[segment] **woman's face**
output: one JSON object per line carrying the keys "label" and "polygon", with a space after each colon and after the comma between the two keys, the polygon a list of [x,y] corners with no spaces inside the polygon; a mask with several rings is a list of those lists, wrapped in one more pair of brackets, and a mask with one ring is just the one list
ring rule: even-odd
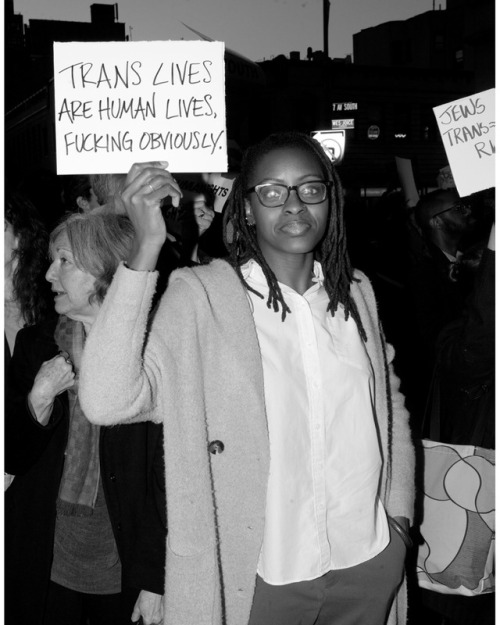
{"label": "woman's face", "polygon": [[52,262],[46,274],[46,279],[52,284],[52,290],[55,294],[54,299],[56,312],[65,315],[74,320],[81,321],[86,325],[91,325],[95,318],[100,307],[99,303],[95,299],[89,304],[89,297],[94,292],[95,277],[89,273],[77,267],[67,235],[64,231],[55,240],[50,249]]}
{"label": "woman's face", "polygon": [[7,274],[9,273],[8,269],[12,270],[13,255],[18,246],[18,237],[16,237],[12,224],[6,220],[4,220],[4,268]]}
{"label": "woman's face", "polygon": [[[245,207],[247,219],[250,224],[255,223],[257,239],[261,250],[268,263],[272,265],[273,259],[280,260],[290,255],[311,254],[325,234],[329,211],[329,194],[320,204],[307,204],[301,201],[296,192],[292,190],[283,206],[270,208],[263,205],[255,192],[249,194]],[[257,165],[249,181],[249,186],[270,183],[276,183],[292,186],[311,181],[320,181],[325,179],[320,163],[313,154],[299,147],[276,149],[264,155]]]}

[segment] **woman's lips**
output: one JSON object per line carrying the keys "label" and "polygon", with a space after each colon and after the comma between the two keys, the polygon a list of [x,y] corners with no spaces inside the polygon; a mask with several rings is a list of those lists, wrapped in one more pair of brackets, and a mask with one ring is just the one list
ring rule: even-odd
{"label": "woman's lips", "polygon": [[295,236],[299,236],[303,234],[308,231],[311,227],[310,223],[303,221],[290,221],[280,227],[281,230],[287,233]]}

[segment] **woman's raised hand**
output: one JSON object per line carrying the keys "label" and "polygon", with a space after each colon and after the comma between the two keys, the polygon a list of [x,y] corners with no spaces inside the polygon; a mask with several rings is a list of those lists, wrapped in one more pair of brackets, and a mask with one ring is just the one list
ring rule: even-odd
{"label": "woman's raised hand", "polygon": [[161,201],[168,196],[176,208],[179,204],[182,194],[179,186],[171,174],[165,169],[169,163],[162,161],[153,162],[137,163],[132,166],[127,176],[121,196],[123,207],[134,226],[136,232],[134,245],[128,261],[129,268],[140,270],[154,270],[162,246],[166,238],[166,227],[161,210]]}

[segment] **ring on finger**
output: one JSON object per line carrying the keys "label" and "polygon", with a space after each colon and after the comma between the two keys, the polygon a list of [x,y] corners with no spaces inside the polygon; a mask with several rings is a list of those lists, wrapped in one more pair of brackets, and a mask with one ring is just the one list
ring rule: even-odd
{"label": "ring on finger", "polygon": [[148,185],[153,193],[156,191],[156,190],[151,183],[148,183]]}

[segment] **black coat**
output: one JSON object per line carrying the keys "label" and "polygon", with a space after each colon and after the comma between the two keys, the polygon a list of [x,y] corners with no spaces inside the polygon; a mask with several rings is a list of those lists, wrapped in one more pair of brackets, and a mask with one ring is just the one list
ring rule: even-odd
{"label": "black coat", "polygon": [[[27,405],[27,397],[41,364],[55,356],[59,350],[54,338],[56,320],[43,325],[26,328],[19,332],[6,380],[5,431],[5,471],[17,476],[5,494],[5,615],[7,624],[35,625],[41,621],[51,570],[56,514],[56,505],[67,442],[69,415],[67,394],[63,393],[56,398],[49,424],[43,428],[32,416]],[[122,566],[122,588],[144,589],[160,594],[164,592],[164,576],[166,524],[162,426],[146,422],[100,429],[100,452],[101,476],[108,510]]]}
{"label": "black coat", "polygon": [[441,331],[436,344],[436,377],[433,383],[437,386],[432,398],[439,406],[433,404],[434,416],[439,412],[439,440],[446,443],[476,445],[491,449],[495,447],[495,253],[486,249],[476,276],[473,290],[466,302],[460,316]]}

